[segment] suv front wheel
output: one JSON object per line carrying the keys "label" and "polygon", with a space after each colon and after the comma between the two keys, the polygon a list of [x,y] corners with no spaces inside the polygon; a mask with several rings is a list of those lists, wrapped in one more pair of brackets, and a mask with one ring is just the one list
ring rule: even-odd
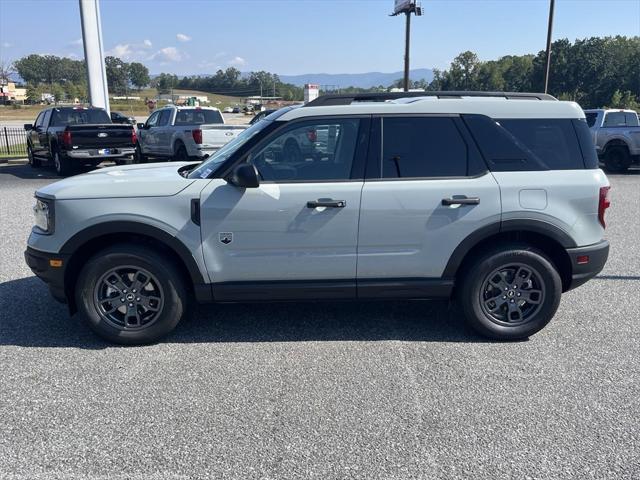
{"label": "suv front wheel", "polygon": [[562,284],[559,274],[551,261],[542,253],[526,245],[512,245],[485,253],[473,263],[462,280],[457,296],[467,321],[472,328],[482,335],[495,339],[508,340],[524,339],[536,333],[549,323],[558,308],[562,290]]}
{"label": "suv front wheel", "polygon": [[186,308],[187,296],[183,279],[178,270],[162,256],[151,250],[132,244],[123,244],[110,247],[98,253],[90,259],[82,270],[77,281],[76,300],[79,311],[92,329],[106,340],[123,344],[146,344],[154,342],[172,331],[181,319]]}

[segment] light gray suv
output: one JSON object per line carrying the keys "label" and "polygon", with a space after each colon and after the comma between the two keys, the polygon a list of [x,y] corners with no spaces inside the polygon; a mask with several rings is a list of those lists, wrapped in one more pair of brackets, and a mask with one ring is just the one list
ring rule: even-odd
{"label": "light gray suv", "polygon": [[[178,324],[192,298],[201,302],[350,299],[409,299],[454,298],[471,326],[486,337],[520,340],[544,328],[556,312],[563,292],[581,285],[602,270],[608,255],[609,243],[603,240],[609,183],[599,164],[582,109],[573,102],[561,102],[547,95],[515,93],[422,92],[323,96],[300,108],[283,108],[255,124],[202,163],[148,164],[106,168],[51,184],[36,192],[35,223],[25,255],[28,265],[49,285],[54,297],[68,303],[71,313],[78,312],[99,335],[114,342],[132,344],[155,342]],[[280,158],[282,139],[304,136],[317,131],[314,152]]]}

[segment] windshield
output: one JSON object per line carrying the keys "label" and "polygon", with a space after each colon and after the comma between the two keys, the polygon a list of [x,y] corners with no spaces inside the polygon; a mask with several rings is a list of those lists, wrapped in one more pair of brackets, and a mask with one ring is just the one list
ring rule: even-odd
{"label": "windshield", "polygon": [[270,120],[263,119],[242,132],[236,137],[217,151],[210,157],[203,162],[187,176],[190,178],[207,178],[219,168],[221,164],[225,162],[229,158],[240,148],[252,138],[270,124]]}

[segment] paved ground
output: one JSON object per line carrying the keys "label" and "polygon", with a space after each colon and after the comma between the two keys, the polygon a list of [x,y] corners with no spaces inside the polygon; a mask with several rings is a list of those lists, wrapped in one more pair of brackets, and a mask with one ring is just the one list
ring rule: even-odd
{"label": "paved ground", "polygon": [[51,300],[44,285],[26,268],[21,255],[31,223],[32,190],[53,180],[49,173],[34,174],[25,166],[0,166],[0,477],[4,479],[134,478],[147,479],[208,478],[267,479],[515,478],[640,479],[640,248],[640,172],[612,177],[613,201],[607,235],[612,245],[610,261],[599,278],[565,296],[555,320],[542,332],[524,343],[496,343],[479,340],[442,302],[413,303],[230,305],[201,308],[163,344],[141,348],[118,348],[99,341],[75,318],[69,318],[64,307]]}

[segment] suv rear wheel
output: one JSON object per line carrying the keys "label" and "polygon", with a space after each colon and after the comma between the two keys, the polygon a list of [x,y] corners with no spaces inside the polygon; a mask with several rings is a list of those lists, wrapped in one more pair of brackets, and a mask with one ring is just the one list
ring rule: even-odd
{"label": "suv rear wheel", "polygon": [[31,167],[33,168],[37,168],[41,166],[41,162],[40,159],[36,158],[33,153],[33,151],[31,145],[27,145],[28,162]]}
{"label": "suv rear wheel", "polygon": [[481,335],[496,339],[507,340],[514,340],[526,338],[536,333],[549,323],[559,305],[562,289],[561,279],[553,263],[540,252],[526,245],[509,244],[498,250],[491,251],[483,255],[471,265],[461,283],[457,296],[469,325]]}
{"label": "suv rear wheel", "polygon": [[111,247],[99,252],[87,262],[78,279],[76,291],[76,302],[83,317],[91,328],[104,339],[121,344],[145,344],[154,342],[172,331],[181,319],[186,308],[187,296],[183,279],[178,270],[162,256],[152,251],[133,244],[123,244]]}

